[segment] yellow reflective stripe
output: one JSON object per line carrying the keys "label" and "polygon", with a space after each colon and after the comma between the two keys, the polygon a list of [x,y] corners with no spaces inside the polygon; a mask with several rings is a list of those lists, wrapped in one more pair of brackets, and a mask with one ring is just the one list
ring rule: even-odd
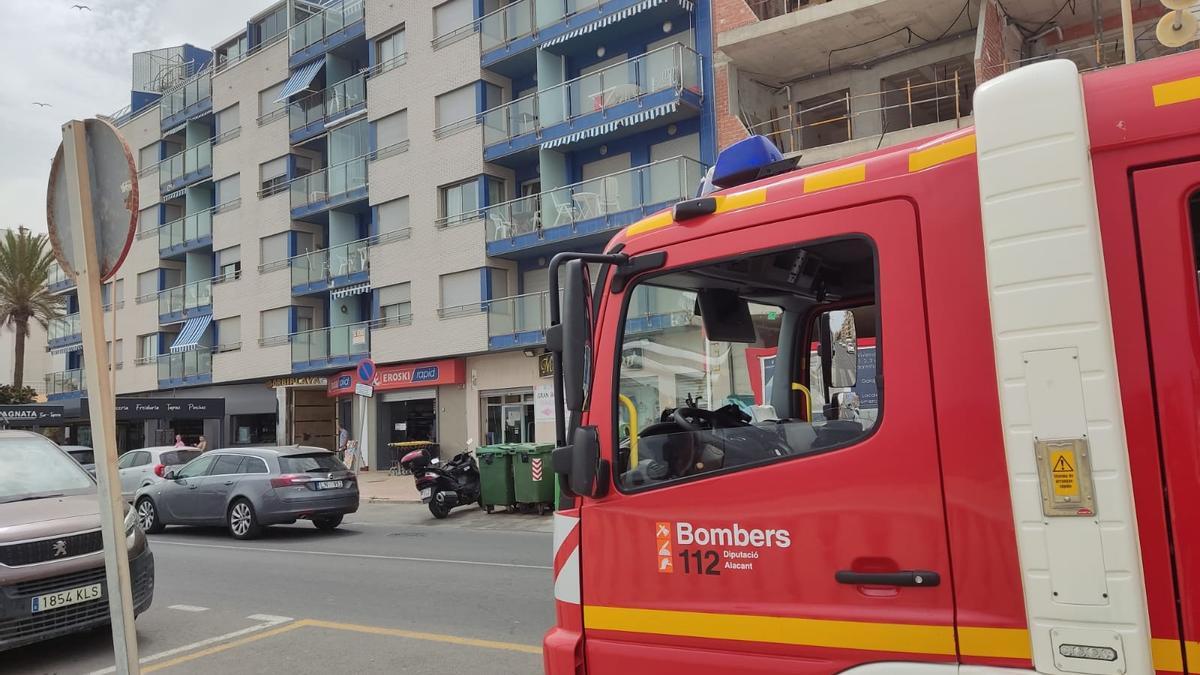
{"label": "yellow reflective stripe", "polygon": [[1185,641],[1184,644],[1188,663],[1195,664],[1200,664],[1200,643],[1192,641]]}
{"label": "yellow reflective stripe", "polygon": [[[1151,642],[1151,650],[1153,666],[1157,670],[1183,673],[1184,669],[1179,640],[1154,638]],[[1193,655],[1189,653],[1189,658]]]}
{"label": "yellow reflective stripe", "polygon": [[962,655],[980,657],[997,657],[1027,660],[1031,660],[1031,650],[1029,634],[1025,628],[996,628],[961,626],[958,629],[959,647]]}
{"label": "yellow reflective stripe", "polygon": [[950,141],[912,152],[909,156],[908,167],[908,172],[915,172],[975,153],[976,149],[976,139],[974,133]]}
{"label": "yellow reflective stripe", "polygon": [[1200,99],[1200,76],[1157,84],[1152,87],[1153,97],[1155,107],[1160,107]]}
{"label": "yellow reflective stripe", "polygon": [[584,626],[589,629],[701,638],[901,653],[914,653],[952,656],[956,654],[954,630],[949,626],[895,624],[764,616],[641,609],[584,605]]}
{"label": "yellow reflective stripe", "polygon": [[864,181],[866,177],[865,163],[837,168],[804,176],[804,192],[809,193],[839,187]]}
{"label": "yellow reflective stripe", "polygon": [[629,226],[625,233],[629,236],[634,236],[662,228],[671,225],[673,221],[673,216],[671,211],[666,211],[651,216]]}
{"label": "yellow reflective stripe", "polygon": [[716,204],[716,209],[715,213],[719,214],[738,209],[755,206],[766,202],[766,188],[761,188],[752,190],[741,192],[715,196]]}

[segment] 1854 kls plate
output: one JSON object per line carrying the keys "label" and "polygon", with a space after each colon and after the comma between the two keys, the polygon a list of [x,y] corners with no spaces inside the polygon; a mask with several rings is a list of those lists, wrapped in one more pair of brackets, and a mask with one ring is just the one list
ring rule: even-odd
{"label": "1854 kls plate", "polygon": [[64,591],[37,596],[31,599],[31,612],[36,613],[99,599],[103,596],[103,586],[97,583]]}

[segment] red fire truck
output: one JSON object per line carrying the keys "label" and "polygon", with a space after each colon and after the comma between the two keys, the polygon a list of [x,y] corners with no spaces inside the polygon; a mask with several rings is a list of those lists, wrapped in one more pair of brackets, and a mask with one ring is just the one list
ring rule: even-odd
{"label": "red fire truck", "polygon": [[1027,66],[982,85],[976,95],[974,128],[813,168],[797,169],[762,139],[748,139],[721,153],[700,196],[627,227],[602,254],[560,254],[552,265],[565,267],[562,307],[554,306],[548,344],[556,354],[561,438],[553,460],[567,497],[556,514],[553,563],[557,621],[543,641],[548,674],[769,673],[883,675],[1120,674],[1200,672],[1200,149],[1200,52],[1080,76],[1068,61]]}

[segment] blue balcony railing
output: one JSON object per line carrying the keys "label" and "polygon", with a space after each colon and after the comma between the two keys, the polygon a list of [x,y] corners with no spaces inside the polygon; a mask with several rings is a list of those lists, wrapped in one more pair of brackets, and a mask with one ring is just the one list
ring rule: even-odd
{"label": "blue balcony railing", "polygon": [[291,282],[294,294],[301,294],[322,291],[369,280],[369,248],[373,240],[366,238],[295,256],[287,260],[291,271]]}
{"label": "blue balcony railing", "polygon": [[177,386],[212,382],[212,349],[202,348],[195,350],[175,353],[161,354],[156,358],[159,385]]}
{"label": "blue balcony railing", "polygon": [[293,217],[301,217],[356,201],[366,199],[368,182],[367,157],[361,157],[320,170],[292,180],[288,185],[290,196],[290,204]]}
{"label": "blue balcony railing", "polygon": [[57,261],[50,263],[48,271],[46,284],[47,290],[53,293],[59,293],[75,287],[75,281],[62,268]]}
{"label": "blue balcony railing", "polygon": [[211,313],[212,297],[212,279],[204,279],[199,281],[189,283],[163,290],[158,293],[159,315],[160,323],[176,323],[192,317]]}
{"label": "blue balcony railing", "polygon": [[161,226],[158,230],[158,241],[161,258],[180,254],[200,247],[211,246],[212,242],[212,218],[215,206],[186,216]]}
{"label": "blue balcony railing", "polygon": [[289,31],[290,55],[289,64],[294,67],[363,34],[365,30],[364,0],[333,0],[324,10],[312,15],[293,26]]}
{"label": "blue balcony railing", "polygon": [[549,325],[549,293],[545,291],[491,300],[487,302],[489,349],[498,350],[542,344],[545,342],[545,332]]}
{"label": "blue balcony railing", "polygon": [[290,139],[292,143],[299,143],[326,132],[325,124],[342,116],[361,110],[367,103],[366,72],[354,75],[323,90],[309,95],[289,105]]}
{"label": "blue balcony railing", "polygon": [[75,313],[68,315],[49,320],[47,330],[48,347],[55,349],[81,342],[80,313]]}
{"label": "blue balcony railing", "polygon": [[159,105],[161,129],[168,130],[190,119],[206,114],[212,110],[211,69],[206,69],[181,85],[163,94]]}
{"label": "blue balcony railing", "polygon": [[293,371],[299,371],[319,369],[336,365],[353,363],[370,353],[370,342],[371,322],[360,322],[339,326],[322,328],[290,334],[287,338],[291,345]]}
{"label": "blue balcony railing", "polygon": [[48,399],[55,400],[80,396],[85,392],[86,386],[84,371],[80,369],[64,370],[45,374],[45,390]]}
{"label": "blue balcony railing", "polygon": [[159,174],[160,188],[162,192],[169,192],[208,178],[212,178],[212,141],[209,139],[196,144],[166,159],[159,163]]}

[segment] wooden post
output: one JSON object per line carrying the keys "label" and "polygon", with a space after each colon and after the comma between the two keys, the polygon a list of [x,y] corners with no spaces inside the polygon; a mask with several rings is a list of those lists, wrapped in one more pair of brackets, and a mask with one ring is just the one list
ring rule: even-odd
{"label": "wooden post", "polygon": [[77,120],[66,123],[63,128],[64,167],[67,179],[71,227],[80,235],[80,260],[74,261],[80,268],[75,270],[80,310],[85,374],[89,387],[89,414],[99,487],[99,503],[108,596],[116,670],[121,675],[139,672],[137,646],[127,545],[122,519],[125,503],[121,493],[116,469],[117,453],[115,438],[115,403],[104,332],[102,303],[100,295],[100,274],[84,123]]}

